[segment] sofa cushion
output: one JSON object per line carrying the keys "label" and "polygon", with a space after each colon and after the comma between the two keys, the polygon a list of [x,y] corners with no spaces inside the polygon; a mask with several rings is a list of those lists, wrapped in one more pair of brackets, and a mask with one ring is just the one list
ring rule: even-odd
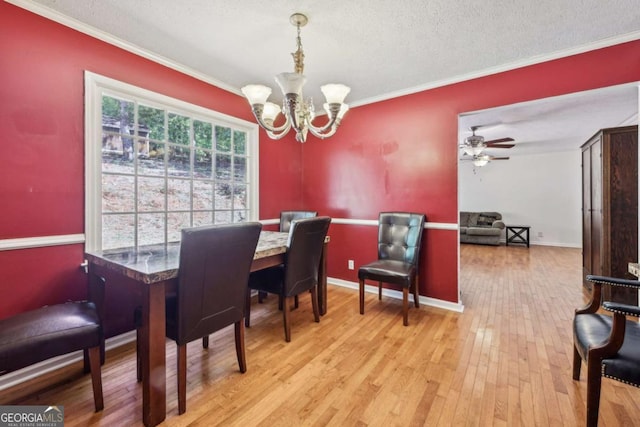
{"label": "sofa cushion", "polygon": [[493,223],[493,222],[498,219],[494,216],[490,215],[487,213],[481,213],[483,214],[479,214],[477,221],[477,226],[482,226],[491,227]]}
{"label": "sofa cushion", "polygon": [[469,214],[469,218],[467,224],[469,227],[478,225],[478,220],[480,216],[480,213],[476,212],[472,212]]}
{"label": "sofa cushion", "polygon": [[498,236],[501,234],[501,230],[498,228],[476,227],[468,227],[466,231],[467,236],[468,235],[491,236]]}

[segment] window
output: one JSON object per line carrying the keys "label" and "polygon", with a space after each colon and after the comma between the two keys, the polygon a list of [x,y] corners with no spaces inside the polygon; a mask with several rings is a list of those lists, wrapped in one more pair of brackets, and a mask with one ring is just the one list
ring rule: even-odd
{"label": "window", "polygon": [[109,249],[179,241],[182,228],[211,224],[257,220],[258,186],[257,125],[88,72],[85,77],[86,165],[86,243],[87,249]]}

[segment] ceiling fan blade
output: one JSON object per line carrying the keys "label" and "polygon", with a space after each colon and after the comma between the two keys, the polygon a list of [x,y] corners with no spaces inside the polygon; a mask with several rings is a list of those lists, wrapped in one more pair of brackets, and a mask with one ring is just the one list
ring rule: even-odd
{"label": "ceiling fan blade", "polygon": [[510,142],[514,141],[514,139],[509,137],[505,137],[507,138],[503,138],[485,141],[485,144],[495,144],[505,142]]}
{"label": "ceiling fan blade", "polygon": [[514,144],[486,144],[487,146],[487,148],[512,148],[516,145]]}
{"label": "ceiling fan blade", "polygon": [[511,158],[509,157],[491,157],[491,160],[508,160]]}

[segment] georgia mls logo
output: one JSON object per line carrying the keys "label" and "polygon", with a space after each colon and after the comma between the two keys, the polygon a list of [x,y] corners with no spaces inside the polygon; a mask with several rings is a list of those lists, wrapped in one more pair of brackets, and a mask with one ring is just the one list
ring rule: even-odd
{"label": "georgia mls logo", "polygon": [[64,406],[0,406],[0,427],[56,427],[64,425]]}

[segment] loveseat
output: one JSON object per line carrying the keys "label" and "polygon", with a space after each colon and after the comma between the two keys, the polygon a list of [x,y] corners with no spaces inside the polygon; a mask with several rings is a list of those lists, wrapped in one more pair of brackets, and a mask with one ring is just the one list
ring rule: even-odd
{"label": "loveseat", "polygon": [[496,212],[468,212],[460,211],[460,243],[470,243],[492,245],[499,245],[502,231],[505,227],[501,214]]}

